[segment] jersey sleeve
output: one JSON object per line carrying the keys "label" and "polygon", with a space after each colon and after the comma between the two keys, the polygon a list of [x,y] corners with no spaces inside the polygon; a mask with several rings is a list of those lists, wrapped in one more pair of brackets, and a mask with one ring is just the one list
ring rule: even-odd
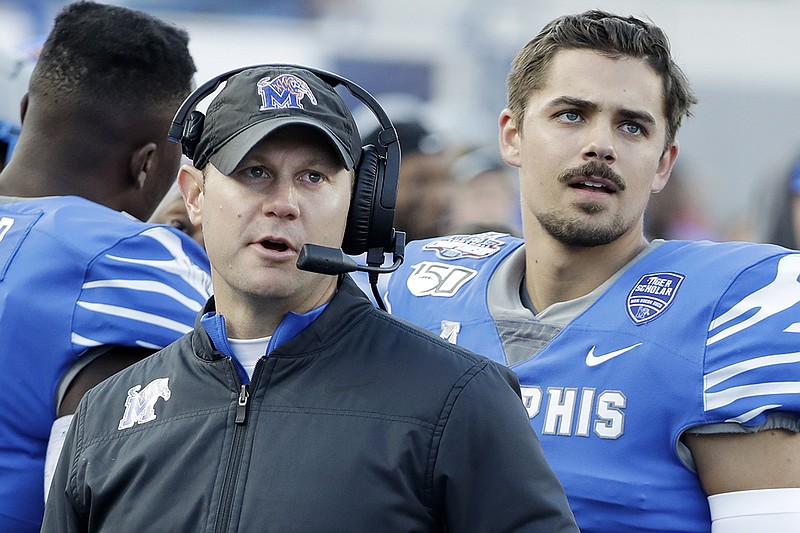
{"label": "jersey sleeve", "polygon": [[154,349],[161,349],[192,329],[196,316],[212,292],[207,258],[203,250],[193,241],[165,227],[154,226],[123,240],[101,254],[89,265],[74,312],[73,320],[72,341],[76,351],[102,345],[136,346]]}
{"label": "jersey sleeve", "polygon": [[704,408],[708,423],[734,422],[747,426],[762,425],[771,414],[789,414],[795,421],[795,431],[800,425],[800,253],[773,254],[741,272],[730,285],[718,302],[708,329],[704,370]]}

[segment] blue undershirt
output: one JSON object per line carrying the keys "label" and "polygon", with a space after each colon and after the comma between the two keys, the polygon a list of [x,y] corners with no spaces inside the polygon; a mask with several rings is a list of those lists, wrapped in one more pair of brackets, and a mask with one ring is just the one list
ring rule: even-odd
{"label": "blue undershirt", "polygon": [[[303,314],[289,312],[281,321],[275,330],[268,344],[265,356],[269,355],[275,348],[290,340],[315,320],[327,307],[327,303]],[[228,340],[224,318],[222,314],[212,311],[204,315],[201,319],[201,324],[205,329],[216,349],[234,360],[242,384],[250,384],[250,378],[242,365],[235,356]]]}

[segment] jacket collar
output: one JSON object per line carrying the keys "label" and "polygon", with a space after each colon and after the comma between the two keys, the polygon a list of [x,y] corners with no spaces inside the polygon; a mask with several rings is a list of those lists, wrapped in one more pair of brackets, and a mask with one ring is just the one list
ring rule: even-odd
{"label": "jacket collar", "polygon": [[[293,355],[298,356],[310,354],[337,340],[349,331],[347,325],[371,312],[383,312],[376,309],[349,275],[342,275],[340,279],[338,290],[322,312],[315,315],[313,311],[305,315],[295,315],[290,319],[293,323],[285,330],[290,334],[274,343],[269,344],[276,347],[272,353],[276,355]],[[196,318],[194,331],[192,335],[192,343],[195,353],[200,357],[207,360],[215,360],[226,356],[225,349],[217,349],[204,325],[211,313],[217,312],[213,295],[206,303]],[[216,331],[215,337],[220,334]]]}

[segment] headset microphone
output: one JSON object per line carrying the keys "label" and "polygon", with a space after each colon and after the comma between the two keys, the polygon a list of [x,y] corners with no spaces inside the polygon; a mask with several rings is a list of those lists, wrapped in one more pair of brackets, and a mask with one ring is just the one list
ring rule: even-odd
{"label": "headset microphone", "polygon": [[357,263],[340,249],[313,244],[304,244],[298,256],[296,264],[299,269],[312,272],[329,275],[337,275],[345,273],[357,271],[358,267]]}
{"label": "headset microphone", "polygon": [[329,275],[338,275],[351,272],[359,271],[368,273],[372,292],[375,299],[381,309],[386,310],[386,307],[379,293],[377,286],[377,275],[395,272],[403,262],[406,235],[401,231],[394,231],[392,244],[389,250],[392,254],[393,264],[386,266],[382,266],[384,258],[383,254],[384,250],[380,248],[371,248],[367,253],[367,265],[360,265],[340,248],[335,248],[312,244],[304,244],[299,253],[296,265],[301,270]]}
{"label": "headset microphone", "polygon": [[[322,274],[335,275],[358,271],[374,274],[381,274],[394,272],[402,264],[405,244],[405,232],[395,231],[395,243],[392,250],[393,258],[393,264],[388,266],[380,266],[383,261],[377,262],[368,257],[366,265],[360,265],[340,248],[335,248],[312,244],[304,244],[300,252],[296,264],[299,269]],[[383,254],[378,248],[381,259]]]}

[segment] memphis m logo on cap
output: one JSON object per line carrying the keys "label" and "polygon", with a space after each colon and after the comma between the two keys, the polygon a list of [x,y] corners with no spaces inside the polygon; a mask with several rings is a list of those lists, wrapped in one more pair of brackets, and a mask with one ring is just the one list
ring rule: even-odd
{"label": "memphis m logo on cap", "polygon": [[317,100],[307,83],[298,77],[292,74],[284,74],[274,78],[266,77],[259,80],[257,84],[259,94],[262,100],[261,111],[290,108],[303,109],[302,101],[307,95],[312,104],[317,105]]}
{"label": "memphis m logo on cap", "polygon": [[[196,143],[191,156],[197,169],[203,169],[209,162],[224,175],[231,175],[248,152],[260,141],[280,128],[291,125],[301,125],[315,128],[326,136],[337,151],[346,170],[354,170],[360,160],[362,148],[360,136],[352,113],[334,87],[313,73],[300,67],[284,65],[263,65],[239,71],[224,80],[225,85],[212,101],[205,116],[201,113],[193,111],[183,129],[192,131]],[[184,135],[181,143],[188,144],[188,136]]]}

